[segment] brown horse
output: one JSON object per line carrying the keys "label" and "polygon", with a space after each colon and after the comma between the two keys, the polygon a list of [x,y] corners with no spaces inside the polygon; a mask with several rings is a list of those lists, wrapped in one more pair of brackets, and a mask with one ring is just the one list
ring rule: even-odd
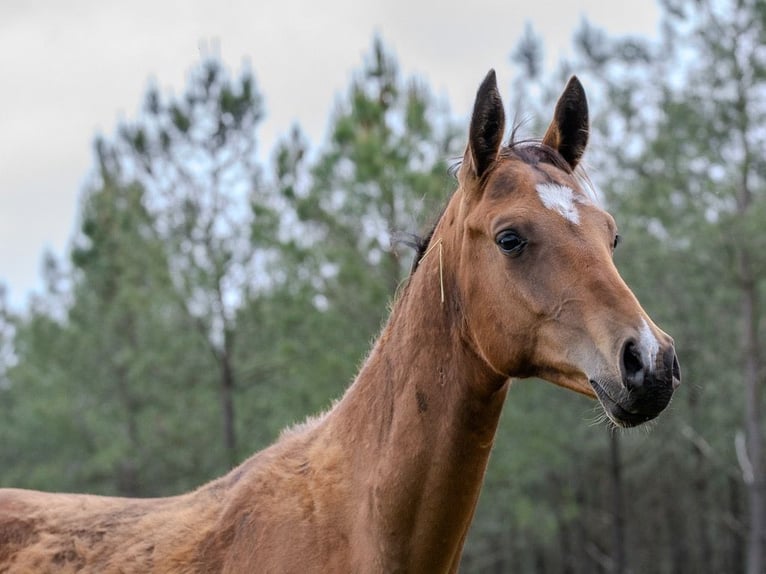
{"label": "brown horse", "polygon": [[577,167],[588,140],[588,112],[583,88],[575,77],[568,82],[542,141],[501,143],[506,122],[493,70],[478,88],[465,155],[458,171],[459,186],[427,241],[384,329],[352,386],[329,412],[284,433],[274,445],[258,453],[225,476],[185,495],[158,499],[131,499],[0,489],[0,572],[185,573],[456,572],[478,496],[510,379],[537,376],[599,400],[611,421],[618,426],[634,426],[655,417],[668,403],[681,378],[671,338],[654,325],[618,273],[611,259],[617,238],[614,220],[599,207]]}

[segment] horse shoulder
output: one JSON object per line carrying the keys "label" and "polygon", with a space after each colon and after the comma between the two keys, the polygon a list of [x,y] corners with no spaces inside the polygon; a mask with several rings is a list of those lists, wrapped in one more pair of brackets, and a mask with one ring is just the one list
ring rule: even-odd
{"label": "horse shoulder", "polygon": [[283,435],[279,441],[231,473],[227,480],[235,480],[227,494],[227,503],[211,536],[204,544],[205,562],[217,556],[223,557],[224,572],[249,571],[256,567],[262,571],[301,572],[349,571],[349,533],[358,509],[352,500],[347,468],[348,458],[339,447],[311,427]]}

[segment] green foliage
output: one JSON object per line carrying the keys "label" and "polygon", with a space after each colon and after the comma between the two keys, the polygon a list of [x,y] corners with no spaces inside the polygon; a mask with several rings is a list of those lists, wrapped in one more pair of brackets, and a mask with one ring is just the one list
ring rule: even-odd
{"label": "green foliage", "polygon": [[255,279],[263,273],[264,260],[273,257],[273,240],[279,221],[273,204],[265,192],[257,160],[255,130],[262,117],[262,104],[252,73],[246,69],[233,81],[219,60],[207,58],[191,73],[185,95],[178,97],[165,97],[152,87],[146,97],[145,116],[135,123],[123,125],[113,151],[122,173],[139,180],[150,193],[147,204],[156,222],[154,228],[164,244],[169,270],[180,304],[209,352],[202,354],[208,359],[211,382],[217,388],[221,412],[222,440],[226,463],[231,466],[249,451],[238,447],[235,404],[239,386],[238,367],[233,362],[237,340],[236,315],[240,306],[267,282]]}
{"label": "green foliage", "polygon": [[346,360],[354,364],[364,352],[386,312],[386,304],[408,271],[411,255],[391,242],[392,233],[417,230],[445,199],[453,183],[448,180],[445,158],[453,149],[454,128],[436,106],[426,87],[420,81],[401,79],[394,59],[377,38],[362,70],[353,80],[346,98],[334,114],[329,145],[322,151],[311,169],[311,183],[300,193],[288,192],[300,220],[295,243],[310,252],[315,264],[312,278],[326,313],[339,313],[348,321],[344,333],[354,343]]}
{"label": "green foliage", "polygon": [[249,70],[233,81],[217,59],[205,59],[192,73],[184,95],[169,98],[152,86],[147,92],[142,117],[121,125],[116,138],[95,141],[96,181],[85,195],[68,267],[51,258],[46,266],[47,290],[34,308],[3,323],[2,335],[13,338],[13,361],[3,360],[8,383],[0,388],[6,424],[0,425],[2,482],[21,486],[141,495],[177,492],[223,472],[232,462],[271,442],[282,427],[324,408],[347,386],[386,310],[386,303],[407,270],[388,245],[390,230],[416,230],[425,207],[443,201],[450,185],[443,158],[452,150],[452,128],[421,82],[400,80],[395,61],[376,40],[369,59],[335,116],[332,141],[309,163],[308,145],[297,126],[277,147],[271,181],[266,183],[256,157],[255,129],[261,117],[261,100]]}
{"label": "green foliage", "polygon": [[[150,87],[141,117],[120,127],[116,138],[96,141],[96,173],[83,201],[69,263],[46,258],[43,294],[22,314],[11,313],[0,290],[0,483],[34,488],[148,495],[183,491],[221,473],[235,461],[272,442],[282,427],[328,407],[349,383],[411,262],[411,254],[390,242],[392,233],[426,229],[456,184],[447,177],[446,161],[459,153],[462,136],[421,79],[401,77],[395,58],[378,38],[332,115],[329,140],[313,151],[297,125],[278,143],[270,166],[258,164],[255,133],[262,116],[261,98],[249,69],[233,80],[219,61],[207,58],[196,67],[182,96],[170,97]],[[734,442],[743,427],[743,286],[754,285],[758,296],[766,292],[766,209],[764,143],[766,62],[762,58],[766,12],[762,2],[715,3],[664,0],[663,37],[657,42],[611,36],[584,21],[574,38],[576,55],[551,74],[542,69],[543,45],[530,26],[511,59],[520,66],[513,103],[518,116],[533,115],[530,131],[541,134],[563,79],[575,69],[587,86],[593,114],[592,145],[585,160],[624,238],[614,260],[655,322],[674,336],[686,381],[657,425],[610,440],[594,404],[540,381],[516,382],[510,391],[463,562],[465,572],[742,572],[748,505]],[[617,563],[617,526],[622,521],[627,541],[625,566]],[[753,318],[761,337],[765,323],[758,306]]]}
{"label": "green foliage", "polygon": [[418,229],[451,187],[444,158],[453,151],[454,129],[445,113],[435,105],[423,82],[401,79],[394,59],[377,38],[361,71],[356,76],[332,119],[330,140],[309,165],[307,143],[297,126],[278,145],[274,155],[274,185],[280,197],[279,259],[268,267],[273,289],[256,300],[249,301],[236,320],[249,345],[238,349],[238,363],[259,385],[246,383],[245,399],[270,429],[258,440],[260,444],[284,425],[326,408],[350,382],[387,312],[387,304],[409,269],[410,255],[391,243],[391,233]]}
{"label": "green foliage", "polygon": [[13,343],[15,333],[13,327],[14,317],[8,305],[6,287],[0,282],[0,390],[8,386],[7,376],[7,371],[14,362]]}
{"label": "green foliage", "polygon": [[[206,367],[196,359],[203,356],[198,339],[189,336],[190,323],[176,301],[161,241],[154,235],[154,222],[143,206],[144,190],[138,185],[123,187],[107,180],[85,197],[81,228],[73,249],[72,300],[65,317],[54,318],[45,309],[35,310],[18,322],[15,343],[17,362],[8,372],[7,415],[12,423],[1,428],[14,434],[3,440],[4,480],[40,488],[93,489],[102,492],[128,495],[165,493],[192,486],[221,462],[209,460],[201,467],[186,455],[176,458],[177,446],[195,436],[204,444],[204,430],[211,422],[203,392],[192,393]],[[193,408],[199,414],[192,421],[186,419],[184,406]]]}

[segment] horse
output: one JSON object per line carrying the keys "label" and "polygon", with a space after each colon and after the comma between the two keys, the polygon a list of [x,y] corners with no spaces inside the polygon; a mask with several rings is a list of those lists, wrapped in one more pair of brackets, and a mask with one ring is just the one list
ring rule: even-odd
{"label": "horse", "polygon": [[191,492],[166,498],[138,499],[0,489],[0,572],[171,573],[456,572],[477,502],[507,391],[513,379],[537,377],[598,400],[614,426],[633,427],[654,418],[667,406],[681,379],[673,339],[654,324],[616,270],[612,257],[618,238],[615,221],[601,206],[580,164],[589,136],[588,104],[582,84],[573,75],[557,101],[551,122],[541,139],[504,142],[505,116],[494,70],[490,70],[476,93],[465,152],[456,173],[457,186],[432,231],[424,238],[410,275],[395,299],[390,316],[352,384],[328,412],[283,432],[278,440],[223,476]]}

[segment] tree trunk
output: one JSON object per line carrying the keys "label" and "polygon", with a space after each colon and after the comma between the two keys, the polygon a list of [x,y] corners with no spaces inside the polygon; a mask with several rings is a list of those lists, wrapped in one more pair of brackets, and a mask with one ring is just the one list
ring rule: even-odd
{"label": "tree trunk", "polygon": [[576,562],[571,541],[572,537],[570,528],[564,519],[560,514],[558,520],[558,526],[559,544],[561,555],[560,573],[564,574],[575,574]]}
{"label": "tree trunk", "polygon": [[622,472],[619,445],[619,436],[617,432],[610,432],[610,476],[612,484],[613,546],[612,548],[613,574],[624,574],[626,570],[625,531],[622,486]]}
{"label": "tree trunk", "polygon": [[726,567],[723,571],[730,572],[745,572],[744,566],[742,549],[743,545],[744,519],[740,501],[740,482],[731,474],[728,479],[729,507],[729,532],[728,545],[726,549],[725,563]]}
{"label": "tree trunk", "polygon": [[[710,538],[708,526],[711,517],[707,516],[710,507],[707,502],[709,487],[708,482],[711,474],[702,444],[698,442],[691,442],[694,459],[694,473],[692,478],[693,498],[696,502],[695,510],[698,514],[694,517],[697,544],[690,549],[693,569],[695,560],[705,568],[714,568],[714,551],[712,542]],[[699,389],[693,387],[688,390],[688,398],[690,423],[694,429],[704,426],[704,420],[699,411],[699,403],[700,393]],[[696,546],[697,552],[693,552]]]}
{"label": "tree trunk", "polygon": [[764,481],[762,459],[761,413],[760,364],[758,334],[758,311],[757,288],[755,281],[749,280],[752,273],[749,264],[748,252],[741,252],[740,257],[740,270],[743,280],[741,294],[741,304],[743,327],[745,405],[745,424],[747,464],[743,471],[743,475],[748,492],[749,525],[747,543],[746,574],[762,574],[764,563],[763,559],[764,521]]}
{"label": "tree trunk", "polygon": [[[128,440],[128,450],[118,463],[116,481],[117,492],[120,496],[135,497],[142,495],[142,487],[139,469],[141,448],[138,424],[139,403],[134,396],[130,384],[127,367],[122,360],[114,363],[114,372],[117,395],[124,410],[126,435]],[[132,355],[139,353],[132,319],[128,316],[123,323],[122,327],[128,339],[119,346],[129,346]]]}
{"label": "tree trunk", "polygon": [[[392,240],[387,253],[386,269],[387,281],[389,285],[390,293],[394,296],[402,278],[401,273],[401,265],[397,246]],[[390,234],[400,231],[397,214],[395,193],[390,184],[385,183],[381,185],[381,193],[384,200],[384,212],[387,220],[388,230]]]}
{"label": "tree trunk", "polygon": [[[743,369],[745,408],[746,461],[742,469],[748,495],[749,524],[746,555],[746,574],[764,574],[764,538],[766,523],[764,500],[764,482],[762,456],[761,392],[760,387],[761,362],[758,335],[758,327],[760,316],[757,273],[753,265],[750,246],[746,243],[748,239],[743,237],[735,246],[738,267],[742,329]],[[751,126],[750,119],[749,80],[744,68],[735,57],[735,68],[738,92],[736,108],[738,115],[738,125],[743,155],[743,159],[740,169],[740,180],[737,191],[737,215],[740,221],[746,221],[754,201],[750,178],[753,167],[754,155],[748,135]]]}
{"label": "tree trunk", "polygon": [[568,495],[563,492],[560,486],[566,480],[565,476],[559,476],[555,473],[549,477],[550,492],[559,494],[553,499],[557,528],[560,561],[557,570],[563,574],[575,574],[575,570],[576,560],[574,555],[573,544],[572,528],[565,511],[568,500]]}
{"label": "tree trunk", "polygon": [[223,352],[219,357],[221,371],[220,390],[220,396],[222,412],[223,432],[226,463],[231,469],[238,463],[234,403],[234,391],[235,383],[230,355],[228,352]]}
{"label": "tree trunk", "polygon": [[[586,550],[588,544],[589,536],[588,528],[590,516],[588,509],[588,503],[583,479],[578,479],[576,489],[575,497],[578,510],[577,517],[573,525],[573,529],[575,572],[594,572],[589,562]],[[584,470],[581,474],[585,474]]]}

